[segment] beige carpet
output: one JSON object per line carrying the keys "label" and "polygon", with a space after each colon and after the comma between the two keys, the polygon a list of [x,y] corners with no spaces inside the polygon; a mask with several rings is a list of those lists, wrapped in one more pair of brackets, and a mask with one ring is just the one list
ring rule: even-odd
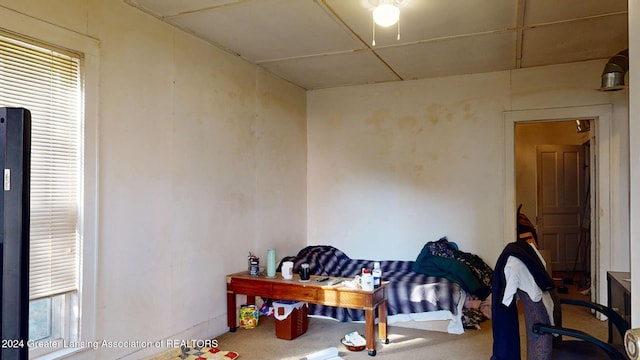
{"label": "beige carpet", "polygon": [[[270,318],[261,318],[258,328],[252,329],[239,329],[234,333],[225,333],[217,338],[220,348],[237,350],[241,359],[269,359],[297,360],[310,353],[330,347],[337,347],[343,359],[371,359],[366,350],[361,352],[350,352],[340,342],[341,337],[352,331],[364,332],[364,324],[352,323],[342,323],[331,320],[310,318],[308,332],[293,340],[283,340],[275,337],[275,321]],[[388,331],[390,344],[383,344],[378,341],[376,359],[478,359],[489,359],[492,352],[492,340],[491,321],[481,322],[481,330],[468,330],[463,334],[459,335],[389,326]],[[564,326],[582,329],[606,341],[607,337],[607,323],[596,319],[588,310],[565,305],[563,306]],[[524,333],[521,329],[521,335],[524,355]],[[521,328],[525,321],[521,320]]]}

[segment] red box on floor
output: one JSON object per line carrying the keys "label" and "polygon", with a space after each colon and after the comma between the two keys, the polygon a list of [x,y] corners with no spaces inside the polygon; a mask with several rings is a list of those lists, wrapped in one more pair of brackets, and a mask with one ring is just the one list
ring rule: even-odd
{"label": "red box on floor", "polygon": [[276,332],[276,336],[281,339],[292,340],[305,333],[308,328],[308,306],[305,302],[283,301],[275,301],[273,304],[274,308],[274,312]]}

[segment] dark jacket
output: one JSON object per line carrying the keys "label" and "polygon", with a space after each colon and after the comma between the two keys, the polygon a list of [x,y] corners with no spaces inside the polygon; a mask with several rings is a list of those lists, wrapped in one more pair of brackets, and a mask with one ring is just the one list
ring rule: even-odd
{"label": "dark jacket", "polygon": [[510,255],[514,256],[521,260],[528,268],[538,286],[544,291],[552,290],[554,287],[553,281],[547,272],[542,262],[533,248],[525,240],[518,240],[518,241],[507,244],[497,261],[494,271],[494,275],[492,281],[492,311],[493,351],[492,360],[520,360],[520,346],[519,323],[515,297],[508,306],[503,305],[502,300],[506,283],[504,268]]}

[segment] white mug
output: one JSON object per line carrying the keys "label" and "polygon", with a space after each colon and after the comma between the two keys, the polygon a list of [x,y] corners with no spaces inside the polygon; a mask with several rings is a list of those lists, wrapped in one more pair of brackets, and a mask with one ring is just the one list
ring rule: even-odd
{"label": "white mug", "polygon": [[293,267],[294,263],[291,261],[284,261],[282,265],[281,272],[284,279],[289,280],[293,278]]}

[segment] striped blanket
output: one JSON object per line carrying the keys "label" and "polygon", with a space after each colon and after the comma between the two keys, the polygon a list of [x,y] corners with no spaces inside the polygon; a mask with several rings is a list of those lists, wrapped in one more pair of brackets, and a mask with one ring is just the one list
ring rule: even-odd
{"label": "striped blanket", "polygon": [[[388,299],[387,305],[388,315],[406,314],[446,310],[457,316],[458,306],[462,296],[462,291],[459,285],[444,278],[440,278],[417,273],[412,270],[413,261],[379,261],[381,266],[383,280],[390,282],[387,289]],[[331,246],[308,246],[300,251],[295,257],[287,257],[282,261],[294,261],[294,272],[299,272],[301,264],[308,263],[313,275],[319,275],[341,277],[353,277],[360,274],[363,267],[373,269],[374,260],[365,260],[351,259],[341,251]],[[324,316],[330,317],[343,322],[354,321],[365,321],[364,310],[347,309],[320,305],[309,305],[309,315]]]}

